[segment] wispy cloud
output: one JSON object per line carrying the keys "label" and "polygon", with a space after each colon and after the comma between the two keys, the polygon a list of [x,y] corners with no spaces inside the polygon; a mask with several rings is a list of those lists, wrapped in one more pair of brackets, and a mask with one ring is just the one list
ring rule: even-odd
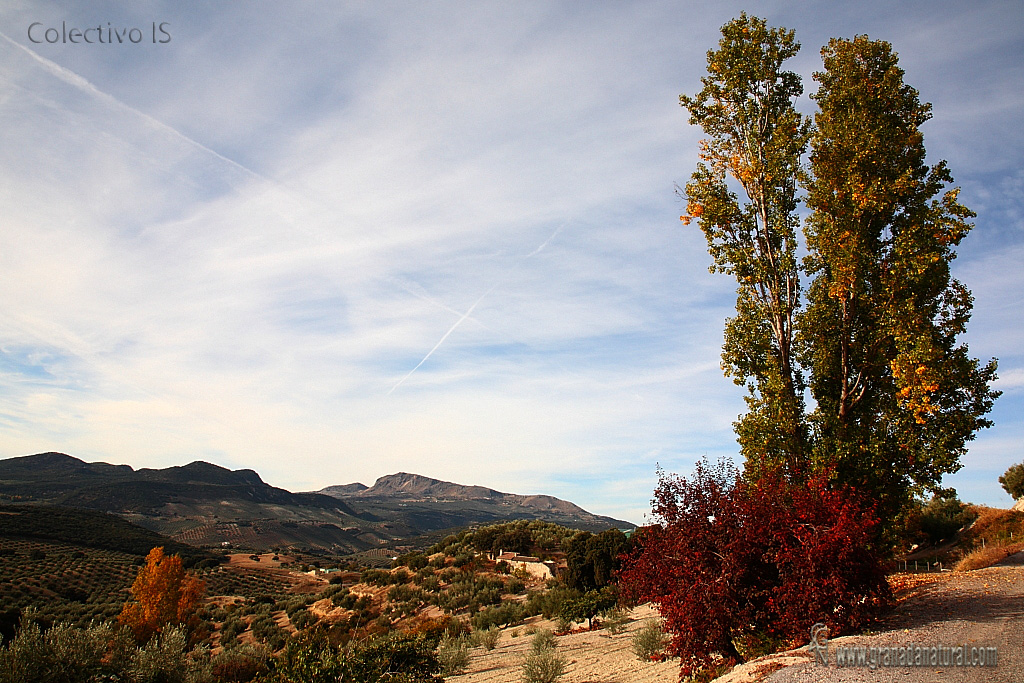
{"label": "wispy cloud", "polygon": [[[0,313],[0,457],[56,449],[91,458],[157,467],[199,458],[257,469],[276,485],[308,489],[406,470],[523,493],[552,492],[600,512],[640,520],[654,482],[654,462],[685,472],[696,458],[737,452],[730,424],[743,409],[742,394],[718,370],[723,320],[732,313],[733,284],[708,273],[709,258],[700,232],[681,228],[672,187],[694,168],[699,133],[687,125],[677,94],[695,89],[720,25],[742,8],[725,3],[550,3],[509,6],[432,3],[406,7],[277,5],[258,12],[239,2],[187,12],[173,2],[147,5],[145,11],[172,24],[174,40],[167,46],[33,45],[22,39],[27,20],[98,21],[85,5],[65,10],[30,1],[0,8]],[[809,89],[823,38],[865,32],[896,41],[911,80],[936,107],[926,142],[938,157],[949,157],[968,204],[982,211],[956,272],[975,292],[977,310],[968,340],[975,355],[1000,357],[1005,395],[996,408],[997,429],[980,436],[958,477],[983,502],[1000,498],[989,472],[1013,460],[1000,435],[1020,432],[1020,324],[1014,308],[1024,293],[1017,263],[1024,236],[1018,229],[1020,160],[1019,41],[1008,37],[1005,2],[945,6],[956,20],[916,7],[908,19],[889,4],[837,13],[833,5],[782,2],[769,9],[796,29],[806,48],[800,66]],[[967,148],[999,151],[1000,178],[985,174],[983,161],[955,156]],[[975,84],[982,66],[986,106],[952,103]],[[135,6],[103,16],[103,21],[143,22]],[[970,46],[950,39],[954,26],[975,38]]]}

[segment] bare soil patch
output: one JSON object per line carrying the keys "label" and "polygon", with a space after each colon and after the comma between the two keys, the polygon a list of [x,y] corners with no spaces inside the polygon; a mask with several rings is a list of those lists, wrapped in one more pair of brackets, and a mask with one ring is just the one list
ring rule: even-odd
{"label": "bare soil patch", "polygon": [[[569,663],[560,683],[673,683],[678,680],[678,660],[667,660],[660,662],[639,661],[630,648],[632,633],[643,625],[645,619],[657,617],[657,613],[647,605],[636,609],[631,614],[632,621],[623,633],[614,635],[605,630],[579,632],[556,637],[557,650],[568,658]],[[526,632],[531,628],[551,628],[554,624],[534,618],[517,627],[503,629],[497,647],[489,652],[481,648],[474,648],[469,666],[465,674],[446,678],[453,683],[520,683],[522,679],[522,663],[529,649],[532,636]]]}

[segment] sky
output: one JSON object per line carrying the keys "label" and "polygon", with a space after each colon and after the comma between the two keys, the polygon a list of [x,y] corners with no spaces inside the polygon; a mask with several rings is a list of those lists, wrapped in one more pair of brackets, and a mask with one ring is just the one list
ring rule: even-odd
{"label": "sky", "polygon": [[[993,428],[978,433],[959,472],[944,479],[966,501],[1002,507],[1013,504],[996,479],[1024,456],[1024,86],[1024,5],[1019,0],[964,2],[555,2],[262,2],[254,0],[100,2],[7,0],[0,7],[0,458],[57,450],[88,460],[161,468],[200,460],[258,471],[267,483],[300,492],[404,471],[508,492],[554,494],[596,513],[644,523],[659,468],[686,475],[698,459],[737,458],[732,423],[743,410],[742,392],[719,369],[723,323],[734,309],[734,282],[708,272],[710,261],[700,229],[678,221],[685,208],[674,192],[694,170],[701,131],[690,125],[677,97],[696,92],[721,26],[744,10],[795,31],[804,49],[787,66],[802,75],[806,92],[797,105],[809,114],[820,49],[830,38],[864,34],[893,43],[909,83],[933,106],[933,119],[923,126],[929,162],[947,159],[965,204],[979,214],[953,268],[975,296],[975,313],[964,340],[974,358],[1000,360]],[[61,33],[97,27],[104,43],[63,43]]]}

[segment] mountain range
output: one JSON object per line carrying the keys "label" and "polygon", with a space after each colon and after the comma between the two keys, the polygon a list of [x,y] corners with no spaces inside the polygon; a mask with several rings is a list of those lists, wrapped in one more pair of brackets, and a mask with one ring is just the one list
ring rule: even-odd
{"label": "mountain range", "polygon": [[466,486],[406,472],[383,476],[370,487],[358,483],[327,487],[319,491],[295,493],[269,485],[252,469],[231,470],[202,461],[161,469],[140,468],[98,462],[88,463],[69,455],[52,452],[0,460],[0,501],[19,504],[30,503],[92,509],[113,513],[136,524],[193,545],[218,546],[225,543],[256,550],[288,546],[341,554],[357,553],[382,548],[420,547],[447,530],[514,519],[539,519],[590,531],[632,527],[628,522],[590,513],[572,503],[549,496],[509,494],[478,486]]}

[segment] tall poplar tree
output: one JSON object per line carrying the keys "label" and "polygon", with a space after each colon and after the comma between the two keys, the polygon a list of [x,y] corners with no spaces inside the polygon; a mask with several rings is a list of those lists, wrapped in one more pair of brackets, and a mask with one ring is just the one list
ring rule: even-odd
{"label": "tall poplar tree", "polygon": [[689,110],[691,124],[701,126],[708,137],[701,141],[700,163],[685,187],[688,214],[681,217],[685,224],[696,218],[706,237],[714,263],[710,270],[733,275],[737,282],[736,315],[727,321],[722,358],[723,371],[738,384],[748,386],[748,412],[734,424],[748,474],[770,467],[782,467],[796,474],[804,469],[807,448],[803,398],[804,384],[796,362],[794,322],[800,300],[797,248],[797,194],[800,159],[807,146],[809,122],[795,110],[794,101],[803,91],[800,77],[781,65],[800,50],[792,31],[767,27],[764,20],[744,14],[724,26],[719,48],[708,52],[708,76],[702,78],[703,88],[695,97],[680,96],[681,104]]}
{"label": "tall poplar tree", "polygon": [[838,480],[867,492],[878,502],[883,517],[891,519],[913,494],[940,486],[942,475],[960,469],[960,458],[977,430],[992,425],[985,417],[998,394],[988,387],[995,378],[995,360],[982,367],[956,339],[964,332],[972,310],[972,294],[950,275],[950,263],[975,214],[959,203],[945,161],[928,168],[920,126],[931,117],[931,109],[905,81],[890,44],[860,36],[852,40],[834,39],[822,50],[825,70],[814,75],[821,87],[813,97],[818,105],[811,147],[807,205],[813,211],[806,225],[808,275],[813,276],[806,310],[798,320],[799,334],[816,408],[811,417],[816,467],[833,467]]}
{"label": "tall poplar tree", "polygon": [[[999,393],[992,390],[996,361],[982,365],[957,338],[965,332],[973,304],[969,290],[951,276],[950,264],[975,215],[960,203],[945,161],[929,167],[920,126],[931,117],[930,108],[907,83],[890,44],[860,36],[850,40],[833,39],[822,51],[824,70],[814,75],[820,85],[813,127],[793,106],[802,89],[799,76],[781,68],[800,49],[792,31],[767,27],[763,20],[743,14],[723,27],[718,49],[708,52],[708,71],[699,94],[679,99],[705,133],[698,165],[684,191],[688,223],[696,218],[708,242],[713,270],[734,276],[737,282],[736,315],[727,321],[721,364],[727,376],[748,388],[747,412],[734,423],[749,480],[779,470],[795,481],[825,470],[840,485],[853,487],[870,496],[890,531],[911,497],[940,488],[942,474],[958,471],[966,446],[979,429],[992,425],[986,417]],[[810,215],[803,229],[808,257],[798,264],[798,185],[803,182]],[[804,302],[799,281],[802,272],[811,278]],[[804,399],[808,389],[816,407],[807,415]],[[809,143],[810,169],[800,167]]]}

